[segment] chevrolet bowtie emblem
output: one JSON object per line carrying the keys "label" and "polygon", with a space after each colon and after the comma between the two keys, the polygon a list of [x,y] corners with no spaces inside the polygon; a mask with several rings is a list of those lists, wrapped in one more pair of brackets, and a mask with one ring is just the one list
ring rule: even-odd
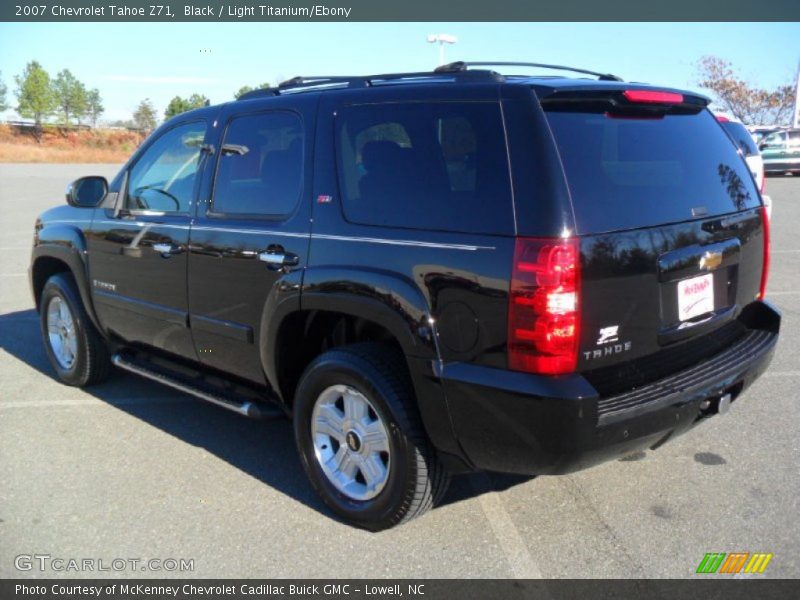
{"label": "chevrolet bowtie emblem", "polygon": [[699,269],[704,270],[711,271],[717,268],[722,262],[723,258],[722,252],[717,252],[707,251],[701,258],[699,264]]}

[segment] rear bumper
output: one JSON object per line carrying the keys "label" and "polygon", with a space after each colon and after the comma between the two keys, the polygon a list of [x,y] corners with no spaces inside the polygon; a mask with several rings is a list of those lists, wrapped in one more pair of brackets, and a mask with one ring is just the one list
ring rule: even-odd
{"label": "rear bumper", "polygon": [[522,474],[555,474],[575,471],[640,449],[655,448],[690,429],[708,416],[704,403],[729,393],[734,401],[762,374],[771,361],[777,341],[781,318],[779,313],[766,302],[750,304],[740,318],[748,325],[748,332],[732,346],[694,366],[627,393],[600,399],[594,388],[580,375],[545,377],[458,363],[444,366],[441,374],[454,431],[467,462],[475,469]]}

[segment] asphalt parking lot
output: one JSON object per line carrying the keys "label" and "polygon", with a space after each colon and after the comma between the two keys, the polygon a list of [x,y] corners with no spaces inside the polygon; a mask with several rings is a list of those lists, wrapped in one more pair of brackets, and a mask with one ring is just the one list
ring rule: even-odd
{"label": "asphalt parking lot", "polygon": [[[289,421],[254,422],[123,372],[104,384],[84,391],[57,383],[45,357],[26,277],[34,218],[39,211],[62,202],[65,183],[82,174],[114,175],[116,168],[106,165],[0,165],[0,483],[0,577],[59,576],[58,572],[18,571],[14,565],[16,555],[45,554],[66,559],[194,559],[192,573],[124,571],[107,575],[228,577],[691,577],[706,552],[769,552],[775,554],[764,576],[800,578],[800,416],[800,235],[800,177],[769,178],[766,189],[773,199],[773,254],[768,296],[784,311],[782,338],[770,371],[724,416],[713,419],[657,451],[633,456],[569,476],[528,479],[489,475],[461,476],[455,480],[442,506],[406,526],[373,535],[333,520],[310,490],[297,459]],[[93,577],[96,572],[62,574]]]}

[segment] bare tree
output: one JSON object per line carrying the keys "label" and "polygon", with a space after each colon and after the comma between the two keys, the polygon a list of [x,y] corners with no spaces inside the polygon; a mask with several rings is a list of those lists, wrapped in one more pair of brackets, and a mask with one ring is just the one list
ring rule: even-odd
{"label": "bare tree", "polygon": [[698,63],[699,85],[712,91],[720,105],[738,119],[747,124],[757,125],[786,124],[791,118],[794,93],[792,84],[783,85],[772,91],[755,87],[738,75],[729,61],[713,56],[704,56]]}

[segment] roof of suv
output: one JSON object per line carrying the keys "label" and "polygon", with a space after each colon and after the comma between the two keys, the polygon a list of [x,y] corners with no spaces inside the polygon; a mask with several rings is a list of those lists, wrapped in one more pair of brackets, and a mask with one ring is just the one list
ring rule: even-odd
{"label": "roof of suv", "polygon": [[[693,92],[635,82],[625,82],[617,76],[571,67],[538,63],[483,63],[456,62],[441,66],[433,71],[351,76],[299,76],[281,83],[278,87],[251,91],[241,96],[239,101],[295,93],[337,91],[348,89],[361,89],[394,85],[413,85],[470,84],[485,83],[533,86],[539,91],[571,91],[598,90],[613,91],[623,89],[655,89],[694,97],[709,102],[708,98]],[[576,72],[583,76],[570,77],[564,76],[502,74],[483,67],[497,66],[560,70]],[[475,69],[470,66],[481,67]]]}

